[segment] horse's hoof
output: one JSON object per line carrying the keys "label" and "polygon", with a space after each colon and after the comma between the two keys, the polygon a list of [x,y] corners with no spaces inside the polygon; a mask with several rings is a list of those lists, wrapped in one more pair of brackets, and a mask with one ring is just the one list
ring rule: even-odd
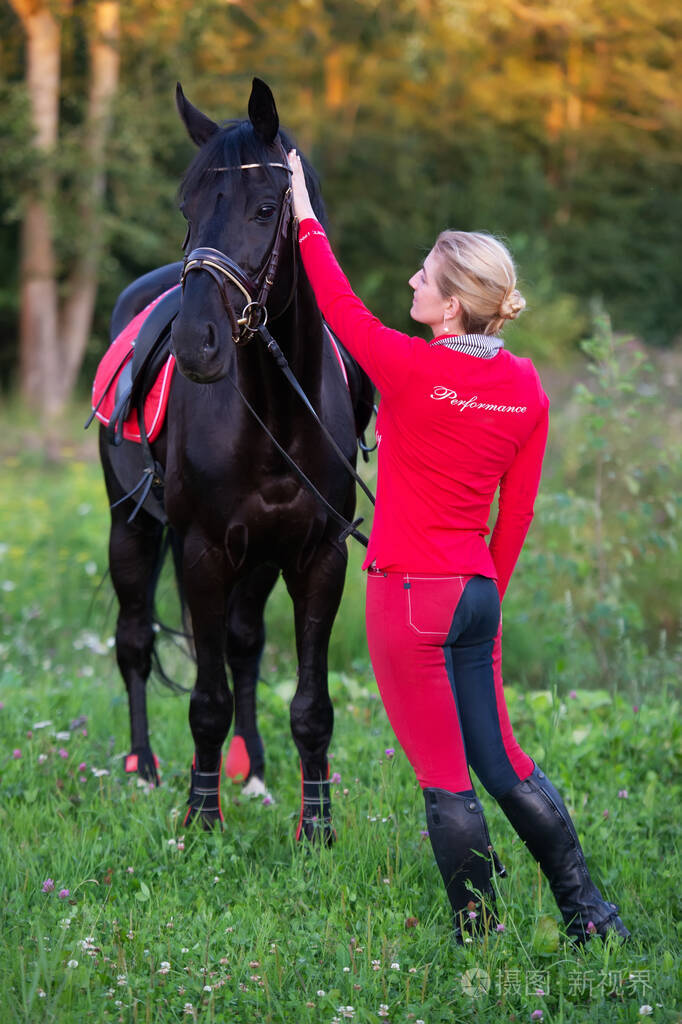
{"label": "horse's hoof", "polygon": [[275,800],[267,789],[263,779],[253,774],[242,788],[241,792],[242,796],[250,798],[262,798],[266,800],[268,804],[274,804]]}
{"label": "horse's hoof", "polygon": [[222,828],[223,818],[221,809],[220,792],[221,764],[216,771],[209,772],[201,771],[195,767],[194,761],[191,768],[191,780],[187,812],[182,826],[189,826],[199,817],[204,830],[209,832],[218,822]]}
{"label": "horse's hoof", "polygon": [[213,810],[205,810],[190,806],[183,821],[183,827],[189,827],[195,824],[200,824],[203,830],[207,832],[213,830],[217,825],[222,832],[224,825],[224,820],[221,812]]}
{"label": "horse's hoof", "polygon": [[306,839],[312,846],[322,846],[326,848],[331,848],[336,841],[337,837],[336,832],[332,826],[330,820],[322,821],[315,818],[302,821],[297,836],[299,843]]}
{"label": "horse's hoof", "polygon": [[307,780],[302,778],[301,785],[301,811],[296,836],[297,840],[306,839],[314,845],[332,846],[336,840],[336,834],[331,824],[331,812],[330,783],[329,779],[319,780]]}
{"label": "horse's hoof", "polygon": [[160,775],[158,770],[159,764],[158,759],[148,747],[140,751],[130,753],[124,757],[124,769],[127,775],[136,773],[142,780],[156,787],[161,785]]}

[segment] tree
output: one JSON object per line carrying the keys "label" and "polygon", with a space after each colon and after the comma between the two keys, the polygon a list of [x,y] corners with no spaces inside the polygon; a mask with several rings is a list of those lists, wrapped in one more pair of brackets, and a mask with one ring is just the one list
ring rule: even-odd
{"label": "tree", "polygon": [[26,185],[21,233],[20,277],[20,387],[23,398],[51,421],[65,406],[72,393],[87,344],[94,307],[102,242],[99,218],[105,179],[104,158],[112,101],[118,85],[119,0],[94,0],[84,13],[90,71],[86,114],[80,159],[77,219],[78,240],[73,258],[64,280],[60,282],[55,248],[54,216],[58,193],[57,154],[59,127],[62,22],[70,7],[69,0],[51,4],[48,0],[9,0],[23,27],[26,40],[26,81],[34,133],[35,173]]}

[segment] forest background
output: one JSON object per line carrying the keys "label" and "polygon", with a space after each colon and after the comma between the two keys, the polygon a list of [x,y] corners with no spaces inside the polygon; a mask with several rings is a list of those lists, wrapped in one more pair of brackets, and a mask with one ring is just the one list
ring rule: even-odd
{"label": "forest background", "polygon": [[172,101],[177,79],[193,102],[216,120],[244,116],[252,75],[262,76],[275,92],[281,119],[320,172],[334,245],[357,291],[381,318],[409,330],[407,280],[442,226],[490,230],[507,239],[518,262],[530,310],[506,334],[510,348],[537,361],[553,402],[553,430],[538,515],[505,609],[508,667],[535,685],[577,668],[584,682],[631,675],[633,651],[654,659],[679,642],[680,443],[681,139],[682,14],[676,0],[495,0],[205,0],[8,0],[0,9],[0,401],[39,410],[46,440],[67,410],[85,408],[93,371],[108,342],[108,317],[119,290],[140,273],[178,258],[185,227],[177,206],[177,182],[193,153]]}

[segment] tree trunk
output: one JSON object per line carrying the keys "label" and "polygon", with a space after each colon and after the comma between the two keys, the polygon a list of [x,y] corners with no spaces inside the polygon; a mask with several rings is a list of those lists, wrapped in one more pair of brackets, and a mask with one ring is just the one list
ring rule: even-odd
{"label": "tree trunk", "polygon": [[105,148],[110,129],[112,102],[118,86],[119,70],[119,0],[99,0],[94,7],[94,23],[90,43],[90,87],[84,153],[88,173],[80,214],[80,230],[84,245],[68,278],[65,300],[59,323],[59,335],[62,370],[57,398],[62,407],[67,403],[73,392],[87,345],[95,302],[102,245],[99,223],[105,187]]}
{"label": "tree trunk", "polygon": [[10,0],[22,23],[27,37],[26,78],[34,125],[38,183],[27,197],[21,236],[21,254],[20,383],[22,395],[28,404],[49,414],[46,381],[55,379],[59,369],[55,344],[58,327],[56,269],[51,218],[51,211],[55,182],[52,160],[57,140],[60,67],[60,35],[59,24],[46,4],[20,0]]}
{"label": "tree trunk", "polygon": [[27,84],[35,132],[38,185],[27,195],[21,241],[20,387],[23,399],[32,407],[41,410],[48,426],[64,408],[73,392],[91,328],[101,250],[100,212],[105,182],[105,148],[110,126],[111,103],[117,89],[119,72],[119,0],[98,0],[94,3],[90,33],[90,89],[83,152],[86,177],[81,200],[79,232],[82,246],[67,279],[63,308],[58,308],[58,270],[55,259],[53,222],[56,179],[53,160],[58,138],[58,112],[60,81],[60,26],[49,0],[10,0],[25,30],[27,42]]}

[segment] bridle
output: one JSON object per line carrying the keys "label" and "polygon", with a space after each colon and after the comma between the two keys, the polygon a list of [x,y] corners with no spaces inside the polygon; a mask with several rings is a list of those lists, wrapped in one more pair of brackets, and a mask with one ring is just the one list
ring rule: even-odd
{"label": "bridle", "polygon": [[[219,250],[209,247],[199,247],[185,255],[181,279],[183,293],[187,275],[192,271],[204,271],[210,274],[217,285],[232,328],[232,339],[235,344],[246,344],[268,321],[268,310],[266,304],[275,280],[284,238],[290,230],[294,252],[292,285],[289,296],[283,307],[272,319],[282,315],[291,303],[296,288],[297,262],[295,256],[296,234],[291,228],[293,198],[291,184],[284,193],[280,208],[272,245],[256,278],[252,280],[235,261]],[[237,171],[269,167],[283,168],[290,176],[291,170],[286,162],[245,163],[236,166],[212,168],[216,172]],[[246,300],[241,317],[237,317],[227,292],[228,282],[235,286]],[[285,160],[284,149],[280,141],[280,147]]]}
{"label": "bridle", "polygon": [[[208,247],[198,247],[185,256],[181,279],[183,293],[187,274],[195,270],[208,272],[218,286],[232,329],[232,339],[236,345],[245,344],[258,334],[282,372],[308,409],[340,461],[374,504],[375,498],[320,418],[293,374],[281,349],[266,327],[268,316],[266,303],[275,279],[284,237],[288,227],[292,237],[294,269],[292,287],[286,303],[273,319],[281,316],[291,303],[297,284],[296,230],[291,223],[293,202],[292,189],[290,184],[284,193],[272,245],[255,280],[251,280],[237,263],[219,250]],[[352,536],[367,548],[368,540],[358,529],[361,519],[350,522],[336,510],[279,443],[234,380],[227,374],[227,379],[278,451],[304,485],[343,528],[339,540]],[[256,163],[214,168],[215,172],[256,169],[267,166],[281,168],[291,174],[288,162],[271,162],[266,164]],[[226,289],[228,281],[243,294],[246,301],[241,317],[237,319]],[[286,157],[283,145],[279,142],[284,161]]]}

